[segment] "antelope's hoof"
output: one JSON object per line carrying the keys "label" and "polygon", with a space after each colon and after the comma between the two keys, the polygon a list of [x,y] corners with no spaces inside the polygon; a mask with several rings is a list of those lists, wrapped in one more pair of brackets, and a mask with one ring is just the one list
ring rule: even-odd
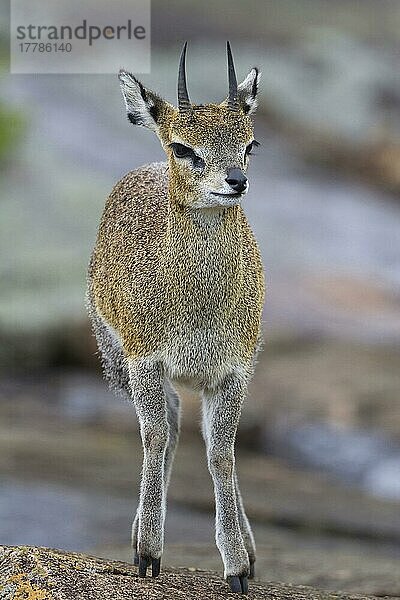
{"label": "antelope's hoof", "polygon": [[137,555],[139,577],[146,577],[148,568],[151,564],[152,572],[152,577],[156,577],[159,575],[160,571],[161,562],[161,558],[153,558],[149,556],[141,555]]}
{"label": "antelope's hoof", "polygon": [[250,569],[248,578],[250,579],[254,579],[255,575],[255,562],[253,561],[254,562],[250,562]]}
{"label": "antelope's hoof", "polygon": [[227,581],[230,587],[231,592],[235,593],[248,594],[248,579],[246,575],[241,576],[228,576]]}

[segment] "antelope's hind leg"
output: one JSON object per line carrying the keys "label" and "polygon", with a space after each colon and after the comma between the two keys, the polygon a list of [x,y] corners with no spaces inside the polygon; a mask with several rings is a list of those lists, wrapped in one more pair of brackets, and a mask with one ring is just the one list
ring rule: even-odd
{"label": "antelope's hind leg", "polygon": [[133,361],[129,361],[129,371],[132,396],[139,422],[143,448],[143,463],[139,505],[136,518],[137,522],[136,539],[137,562],[139,569],[139,576],[146,576],[148,567],[152,566],[152,577],[159,575],[163,545],[166,504],[166,480],[165,467],[169,438],[169,428],[167,406],[162,365],[146,358]]}
{"label": "antelope's hind leg", "polygon": [[237,473],[235,468],[234,474],[235,490],[237,507],[240,527],[243,539],[249,558],[250,567],[249,574],[249,579],[253,579],[255,576],[256,549],[254,537],[248,518],[245,511],[244,506],[239,487]]}

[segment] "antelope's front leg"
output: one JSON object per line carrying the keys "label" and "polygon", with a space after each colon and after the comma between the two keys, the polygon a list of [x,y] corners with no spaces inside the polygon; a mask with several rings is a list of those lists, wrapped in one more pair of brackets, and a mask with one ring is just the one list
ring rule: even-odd
{"label": "antelope's front leg", "polygon": [[[169,427],[169,432],[168,445],[165,456],[164,463],[164,492],[166,496],[169,482],[175,453],[178,442],[180,429],[180,400],[178,395],[168,382],[164,382],[167,402],[167,416]],[[137,548],[139,520],[139,507],[138,507],[132,527],[132,534],[131,538],[134,555],[134,564],[139,565],[139,556],[137,552]]]}
{"label": "antelope's front leg", "polygon": [[166,505],[164,476],[165,470],[164,465],[169,436],[169,427],[167,417],[166,399],[163,384],[163,373],[161,364],[142,359],[130,362],[129,367],[132,396],[139,422],[143,448],[143,464],[138,515],[137,553],[140,577],[146,576],[147,568],[151,565],[153,578],[159,574],[163,543]]}
{"label": "antelope's front leg", "polygon": [[233,592],[247,593],[248,589],[247,579],[250,569],[248,555],[241,532],[235,491],[234,470],[235,463],[234,450],[235,437],[246,387],[240,379],[233,375],[226,378],[220,387],[214,390],[203,391],[203,432],[205,437],[209,470],[213,480],[215,497],[216,513],[216,543],[221,555],[224,565],[224,574]]}

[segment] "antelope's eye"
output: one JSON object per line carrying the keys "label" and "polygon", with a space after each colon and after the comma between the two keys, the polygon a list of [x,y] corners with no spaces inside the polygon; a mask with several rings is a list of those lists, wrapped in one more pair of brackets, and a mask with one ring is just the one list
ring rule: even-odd
{"label": "antelope's eye", "polygon": [[193,164],[194,168],[201,170],[205,168],[205,164],[204,160],[200,157],[189,147],[179,143],[173,143],[170,144],[176,158],[189,158]]}
{"label": "antelope's eye", "polygon": [[254,147],[258,147],[260,144],[258,141],[254,140],[246,147],[245,153],[247,157],[248,156],[251,155],[252,151]]}
{"label": "antelope's eye", "polygon": [[196,154],[194,152],[191,148],[179,143],[171,143],[170,146],[173,150],[174,154],[177,158],[195,158]]}

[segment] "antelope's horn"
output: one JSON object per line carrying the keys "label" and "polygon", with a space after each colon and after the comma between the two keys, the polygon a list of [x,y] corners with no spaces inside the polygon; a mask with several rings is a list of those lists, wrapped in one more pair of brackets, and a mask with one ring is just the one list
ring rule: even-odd
{"label": "antelope's horn", "polygon": [[238,88],[237,81],[233,59],[232,55],[231,48],[229,41],[227,41],[227,49],[228,71],[229,92],[228,99],[228,106],[231,110],[235,110],[235,111],[239,109],[238,94]]}
{"label": "antelope's horn", "polygon": [[186,66],[185,68],[186,58],[187,42],[185,42],[181,54],[178,75],[178,107],[180,112],[187,112],[191,111],[192,107],[189,97],[187,89],[186,78]]}

